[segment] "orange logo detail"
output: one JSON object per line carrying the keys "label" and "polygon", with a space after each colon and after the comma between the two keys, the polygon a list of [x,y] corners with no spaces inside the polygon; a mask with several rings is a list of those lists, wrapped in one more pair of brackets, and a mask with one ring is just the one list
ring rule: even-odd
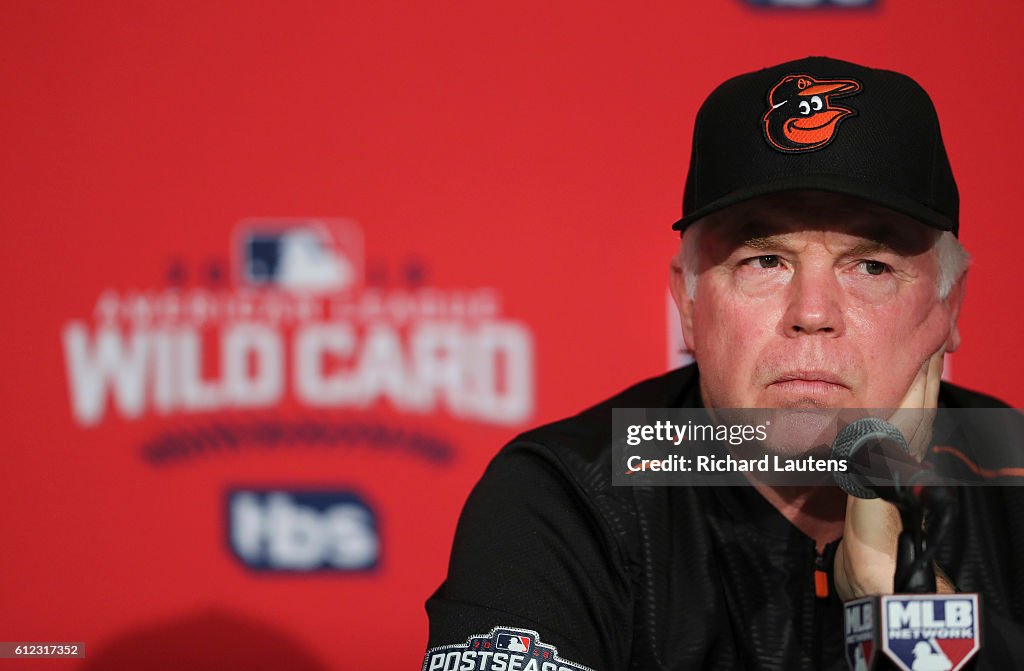
{"label": "orange logo detail", "polygon": [[806,74],[791,74],[782,78],[768,93],[768,108],[762,120],[765,137],[771,146],[782,152],[795,153],[816,150],[829,144],[834,139],[840,120],[857,113],[853,110],[833,104],[832,99],[850,96],[859,93],[862,87],[856,80],[844,79],[818,79]]}

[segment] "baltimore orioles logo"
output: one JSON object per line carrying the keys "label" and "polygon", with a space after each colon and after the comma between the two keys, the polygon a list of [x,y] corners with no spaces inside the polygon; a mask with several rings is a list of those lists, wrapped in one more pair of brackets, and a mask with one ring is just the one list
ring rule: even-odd
{"label": "baltimore orioles logo", "polygon": [[840,120],[856,114],[854,110],[834,105],[831,99],[854,95],[862,90],[861,84],[855,80],[843,79],[818,79],[806,74],[790,74],[781,79],[768,93],[769,108],[762,119],[765,137],[771,146],[782,152],[793,153],[816,150],[828,144],[834,139]]}

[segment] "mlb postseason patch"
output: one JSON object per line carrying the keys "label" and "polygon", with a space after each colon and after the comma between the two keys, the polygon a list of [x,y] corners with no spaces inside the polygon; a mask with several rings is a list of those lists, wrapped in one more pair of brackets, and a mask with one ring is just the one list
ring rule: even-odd
{"label": "mlb postseason patch", "polygon": [[893,595],[880,597],[881,627],[881,648],[903,671],[959,671],[980,648],[979,639],[980,616],[978,594],[955,594],[951,595]]}
{"label": "mlb postseason patch", "polygon": [[874,613],[875,603],[874,596],[849,602],[844,605],[845,652],[850,671],[868,671],[872,666],[874,654],[877,649]]}
{"label": "mlb postseason patch", "polygon": [[430,648],[425,656],[421,671],[592,671],[587,667],[558,657],[556,647],[542,643],[537,632],[518,628],[498,626],[486,634],[472,636],[463,644],[454,644]]}

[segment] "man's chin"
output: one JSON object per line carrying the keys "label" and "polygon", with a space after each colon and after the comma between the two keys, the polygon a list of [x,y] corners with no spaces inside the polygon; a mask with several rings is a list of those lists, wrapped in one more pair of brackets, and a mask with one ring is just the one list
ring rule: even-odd
{"label": "man's chin", "polygon": [[788,408],[776,408],[771,410],[769,414],[770,427],[767,438],[762,444],[762,449],[769,453],[784,456],[800,456],[815,450],[829,449],[834,441],[838,431],[838,410],[822,408],[817,406],[797,406]]}
{"label": "man's chin", "polygon": [[749,452],[745,457],[756,458],[766,454],[787,457],[801,456],[813,451],[828,451],[837,435],[840,410],[835,408],[805,407],[766,408],[720,411],[721,419],[730,424],[741,424],[765,427],[765,440],[757,440],[740,447],[738,451]]}

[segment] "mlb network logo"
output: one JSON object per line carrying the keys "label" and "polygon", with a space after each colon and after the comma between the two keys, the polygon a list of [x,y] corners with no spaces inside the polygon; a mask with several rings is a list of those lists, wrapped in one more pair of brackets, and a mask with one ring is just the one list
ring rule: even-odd
{"label": "mlb network logo", "polygon": [[369,506],[353,492],[329,490],[237,489],[229,492],[227,499],[229,544],[232,552],[243,564],[255,570],[299,572],[316,571],[366,571],[374,568],[378,562],[380,546],[376,516]]}
{"label": "mlb network logo", "polygon": [[905,671],[959,671],[980,649],[978,627],[980,620],[977,594],[959,594],[955,595],[894,595],[881,597],[879,606],[885,620],[881,625],[881,647],[889,658]]}
{"label": "mlb network logo", "polygon": [[873,665],[875,656],[884,656],[893,662],[896,668],[906,671],[959,671],[980,649],[979,630],[979,598],[977,594],[938,595],[932,594],[905,594],[870,597],[845,603],[844,611],[847,662],[851,671],[868,671]]}
{"label": "mlb network logo", "polygon": [[235,257],[236,275],[244,285],[260,288],[277,288],[290,291],[321,293],[346,291],[361,285],[364,271],[364,254],[361,230],[355,222],[343,219],[284,219],[246,219],[241,222],[236,233]]}
{"label": "mlb network logo", "polygon": [[872,666],[875,649],[874,598],[868,598],[846,603],[844,615],[846,638],[846,654],[849,667],[852,671],[867,671]]}

